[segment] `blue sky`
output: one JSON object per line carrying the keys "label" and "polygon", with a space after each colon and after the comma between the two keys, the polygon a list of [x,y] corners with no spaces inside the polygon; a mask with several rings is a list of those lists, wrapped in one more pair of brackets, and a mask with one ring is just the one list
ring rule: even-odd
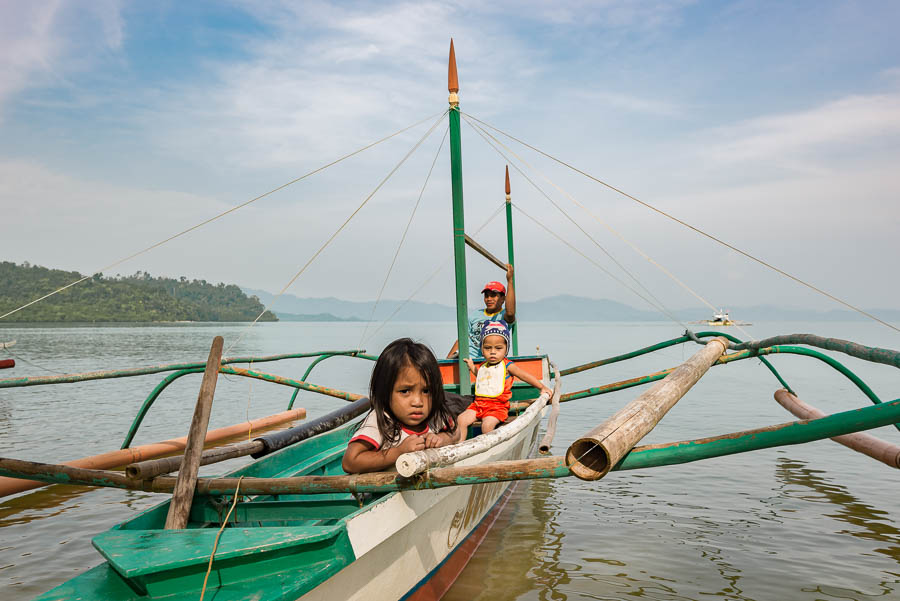
{"label": "blue sky", "polygon": [[[448,38],[456,39],[462,109],[859,306],[900,308],[896,241],[900,228],[900,48],[895,38],[900,9],[896,2],[356,2],[174,2],[128,3],[109,1],[0,3],[0,258],[91,272],[445,108]],[[110,271],[196,277],[279,291],[423,134],[426,124]],[[519,147],[510,146],[568,195],[521,167],[604,247],[671,309],[701,304],[602,225],[606,223],[716,306],[769,303],[831,309],[836,305],[584,178]],[[358,300],[375,298],[446,127],[443,123],[288,291],[299,296],[331,296]],[[646,309],[642,300],[520,214],[516,217],[519,297],[538,298],[557,293],[609,298]],[[449,159],[444,146],[384,295],[406,299],[450,254]],[[467,227],[472,232],[501,205],[504,160],[465,125],[463,139]],[[627,279],[601,250],[512,168],[513,201],[601,265]],[[454,297],[447,270],[421,289],[418,300],[448,302]],[[503,222],[495,218],[477,238],[504,256]],[[501,274],[470,254],[470,289]]]}

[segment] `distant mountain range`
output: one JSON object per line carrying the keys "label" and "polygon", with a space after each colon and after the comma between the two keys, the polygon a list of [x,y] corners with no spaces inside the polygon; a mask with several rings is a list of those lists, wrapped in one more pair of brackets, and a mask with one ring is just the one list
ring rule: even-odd
{"label": "distant mountain range", "polygon": [[[281,319],[287,321],[327,321],[368,320],[383,321],[399,309],[394,321],[454,321],[455,309],[449,305],[412,301],[382,300],[372,317],[374,301],[348,301],[332,297],[322,298],[301,298],[286,293],[273,302],[274,294],[261,290],[242,288],[247,295],[254,295]],[[558,295],[534,301],[518,301],[517,314],[520,318],[536,321],[666,321],[669,319],[658,312],[641,310],[622,303],[606,299],[595,299],[570,295]],[[782,321],[862,321],[868,319],[854,312],[843,310],[816,311],[805,309],[779,307],[772,305],[728,307],[732,318],[747,322]],[[673,311],[678,318],[685,321],[691,321],[712,318],[711,311],[703,306]],[[887,321],[900,322],[900,309],[865,309],[869,312]]]}

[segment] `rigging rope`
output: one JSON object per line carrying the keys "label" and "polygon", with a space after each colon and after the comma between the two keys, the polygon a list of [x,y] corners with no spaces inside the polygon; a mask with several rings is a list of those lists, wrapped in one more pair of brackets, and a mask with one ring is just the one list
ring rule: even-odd
{"label": "rigging rope", "polygon": [[[679,325],[684,325],[671,311],[667,309],[662,301],[658,298],[645,286],[602,245],[592,236],[539,186],[510,159],[487,139],[489,134],[466,119],[467,123],[483,138],[485,142],[510,164],[539,192],[561,213],[571,222],[627,275],[651,297],[655,300],[655,304],[651,302],[651,307],[661,312]],[[624,284],[621,280],[604,269],[604,272],[633,292],[635,292],[633,288]],[[643,295],[638,294],[642,299],[647,300]]]}
{"label": "rigging rope", "polygon": [[[661,264],[651,257],[647,253],[601,218],[567,191],[551,180],[545,174],[516,153],[499,139],[485,130],[485,134],[508,151],[523,164],[535,172],[567,198],[628,245],[637,253],[661,271],[673,281],[708,307],[715,312],[717,308]],[[753,339],[752,335],[736,324],[737,328],[748,338]],[[470,121],[469,124],[475,126]]]}
{"label": "rigging rope", "polygon": [[671,320],[680,325],[685,325],[677,317],[667,311],[663,308],[658,307],[651,300],[647,298],[623,281],[609,271],[598,262],[581,251],[564,238],[550,229],[544,224],[526,212],[517,203],[512,203],[513,207],[519,212],[542,228],[547,232],[562,242],[575,252],[590,262],[620,284],[625,287],[645,301],[654,309],[662,313]]}
{"label": "rigging rope", "polygon": [[244,330],[225,352],[226,356],[242,340],[244,336],[258,321],[265,313],[272,304],[280,298],[285,292],[330,244],[381,188],[432,133],[444,118],[448,111],[445,110],[426,132],[391,170],[362,202],[332,234],[282,288],[263,309],[260,313]]}
{"label": "rigging rope", "polygon": [[[389,322],[431,281],[448,265],[453,261],[453,255],[451,254],[446,261],[445,261],[434,271],[395,309],[393,313],[384,320],[379,326],[363,343],[368,343]],[[505,209],[505,200],[474,233],[477,235]]]}
{"label": "rigging rope", "polygon": [[440,144],[411,213],[384,279],[371,312],[369,320],[367,321],[357,347],[361,351],[362,345],[369,327],[369,323],[373,320],[387,283],[405,240],[426,188],[449,132],[449,125],[441,140]]}
{"label": "rigging rope", "polygon": [[[290,181],[231,208],[134,253],[96,270],[91,274],[83,277],[29,302],[0,316],[0,320],[93,277],[93,275],[104,272],[145,253],[221,218],[248,205],[277,192],[366,150],[373,147],[434,118],[434,114],[415,123],[332,161]],[[447,113],[444,111],[441,116]]]}
{"label": "rigging rope", "polygon": [[831,294],[809,283],[710,234],[614,186],[511,135],[473,116],[466,114],[466,116],[556,162],[606,187],[611,190],[644,206],[744,256],[844,306],[900,333],[899,328]]}

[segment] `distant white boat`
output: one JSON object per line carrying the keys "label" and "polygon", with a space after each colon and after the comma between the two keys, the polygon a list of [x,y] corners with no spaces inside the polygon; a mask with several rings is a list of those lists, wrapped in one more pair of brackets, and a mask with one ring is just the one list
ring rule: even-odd
{"label": "distant white boat", "polygon": [[13,341],[5,342],[0,342],[0,349],[6,349],[11,347],[15,345],[17,341],[15,340],[11,340]]}
{"label": "distant white boat", "polygon": [[712,319],[696,321],[691,323],[696,324],[714,326],[733,326],[742,325],[740,326],[752,325],[752,323],[732,320],[727,309],[719,309],[713,315]]}

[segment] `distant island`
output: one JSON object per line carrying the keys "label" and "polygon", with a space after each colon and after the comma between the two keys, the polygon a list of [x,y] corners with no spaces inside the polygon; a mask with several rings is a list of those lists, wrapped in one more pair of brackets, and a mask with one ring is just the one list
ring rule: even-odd
{"label": "distant island", "polygon": [[[5,318],[3,322],[163,322],[186,321],[253,321],[265,308],[257,297],[246,295],[238,285],[221,283],[213,284],[203,280],[189,280],[185,278],[152,277],[149,273],[139,271],[133,275],[109,277],[98,274],[83,282]],[[84,277],[81,273],[32,265],[27,262],[20,264],[0,261],[0,315]],[[278,321],[276,315],[266,310],[260,321]]]}

